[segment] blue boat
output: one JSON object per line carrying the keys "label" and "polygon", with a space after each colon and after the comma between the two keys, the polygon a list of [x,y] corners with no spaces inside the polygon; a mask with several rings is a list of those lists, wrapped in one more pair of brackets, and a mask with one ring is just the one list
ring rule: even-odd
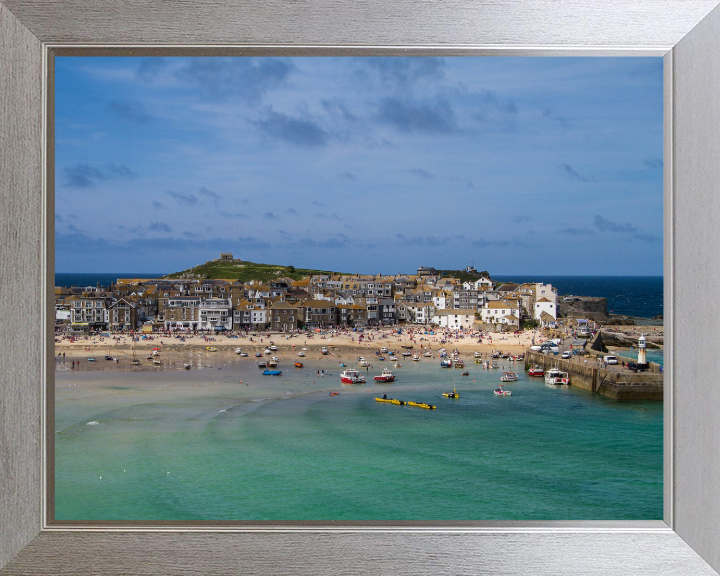
{"label": "blue boat", "polygon": [[277,376],[282,374],[282,371],[280,370],[269,370],[267,369],[263,371],[262,375],[268,375]]}

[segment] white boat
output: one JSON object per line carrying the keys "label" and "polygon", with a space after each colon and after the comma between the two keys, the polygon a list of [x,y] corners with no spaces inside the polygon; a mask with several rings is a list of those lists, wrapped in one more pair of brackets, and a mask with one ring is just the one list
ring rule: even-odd
{"label": "white boat", "polygon": [[328,355],[329,353],[329,351],[327,347],[322,347],[321,352],[322,355]]}
{"label": "white boat", "polygon": [[238,355],[242,354],[242,349],[240,348],[236,348],[235,351],[236,354]]}
{"label": "white boat", "polygon": [[270,348],[266,348],[264,351],[264,354],[269,355],[273,354],[272,353],[272,350],[271,352]]}
{"label": "white boat", "polygon": [[552,368],[545,373],[545,383],[553,385],[569,385],[569,376],[567,372],[563,372],[557,368]]}
{"label": "white boat", "polygon": [[305,352],[301,351],[297,353],[297,356],[300,357],[304,357],[306,356]]}
{"label": "white boat", "polygon": [[273,344],[274,345],[269,346],[269,349],[272,351],[277,351],[277,346]]}
{"label": "white boat", "polygon": [[161,365],[162,363],[163,362],[159,359],[153,359],[153,361],[152,361],[154,365]]}
{"label": "white boat", "polygon": [[365,379],[358,371],[354,369],[349,368],[341,373],[341,382],[348,384],[361,384],[365,383]]}
{"label": "white boat", "polygon": [[512,372],[503,372],[502,376],[500,377],[500,381],[503,382],[514,382],[518,380],[518,376],[516,373]]}
{"label": "white boat", "polygon": [[189,363],[184,363],[183,366],[184,369],[189,370],[191,368],[191,364]]}
{"label": "white boat", "polygon": [[419,354],[415,353],[412,357],[412,360],[417,362],[418,360],[419,362],[420,358]]}
{"label": "white boat", "polygon": [[242,357],[248,357],[248,353],[244,352],[241,352],[240,355]]}
{"label": "white boat", "polygon": [[393,355],[391,355],[390,357],[389,355],[389,360],[392,361],[397,361],[397,357]]}
{"label": "white boat", "polygon": [[494,394],[498,396],[511,396],[511,391],[504,390],[501,385],[498,389],[494,390]]}
{"label": "white boat", "polygon": [[393,382],[395,378],[395,374],[391,371],[385,367],[379,376],[374,376],[374,380],[377,382],[385,383],[389,382]]}
{"label": "white boat", "polygon": [[381,352],[384,353],[388,353],[388,348],[385,346],[384,345],[381,349]]}
{"label": "white boat", "polygon": [[369,366],[369,362],[363,357],[358,357],[358,362],[359,366],[364,367],[365,367]]}
{"label": "white boat", "polygon": [[476,358],[480,358],[482,357],[482,353],[477,351],[474,353],[474,357]]}
{"label": "white boat", "polygon": [[426,357],[430,357],[432,356],[431,352],[427,351],[423,353],[423,356]]}

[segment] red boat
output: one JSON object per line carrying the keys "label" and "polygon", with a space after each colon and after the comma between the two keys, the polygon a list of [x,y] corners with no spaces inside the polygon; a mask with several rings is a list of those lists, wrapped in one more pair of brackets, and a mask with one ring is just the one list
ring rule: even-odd
{"label": "red boat", "polygon": [[373,377],[376,382],[386,383],[394,381],[395,377],[394,373],[387,369],[383,369],[380,375]]}
{"label": "red boat", "polygon": [[365,379],[357,370],[351,369],[346,369],[341,375],[341,382],[345,384],[361,384],[365,383]]}
{"label": "red boat", "polygon": [[540,377],[544,376],[544,372],[543,368],[536,365],[535,365],[528,371],[528,375],[531,376],[535,376]]}

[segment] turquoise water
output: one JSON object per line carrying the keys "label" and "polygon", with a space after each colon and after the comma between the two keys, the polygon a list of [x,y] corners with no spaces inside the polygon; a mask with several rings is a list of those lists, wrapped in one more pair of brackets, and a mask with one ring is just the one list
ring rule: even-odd
{"label": "turquoise water", "polygon": [[[662,403],[652,402],[619,403],[572,388],[551,388],[521,372],[519,382],[507,385],[512,397],[493,396],[500,374],[469,363],[470,377],[461,377],[460,370],[440,369],[437,359],[403,363],[393,385],[341,386],[337,364],[310,360],[304,369],[286,368],[281,377],[263,377],[250,359],[212,357],[201,369],[130,372],[56,372],[56,520],[451,520],[662,519]],[[389,397],[430,402],[438,407],[434,411],[376,403],[373,398],[387,392]],[[461,397],[455,401],[440,396],[455,385]],[[321,368],[329,372],[323,377],[316,374]]]}
{"label": "turquoise water", "polygon": [[[647,361],[663,365],[663,360],[664,356],[663,354],[663,350],[650,349],[652,350],[646,350],[646,357]],[[626,358],[630,358],[636,361],[638,356],[637,350],[622,350],[617,352],[618,355]]]}

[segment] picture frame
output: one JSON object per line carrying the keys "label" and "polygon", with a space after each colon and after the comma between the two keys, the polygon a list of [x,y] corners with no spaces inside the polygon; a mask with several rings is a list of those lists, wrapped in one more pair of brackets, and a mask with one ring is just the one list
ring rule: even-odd
{"label": "picture frame", "polygon": [[[720,234],[713,218],[720,170],[714,162],[720,148],[720,103],[714,96],[720,87],[720,11],[717,0],[683,0],[590,2],[517,1],[399,2],[328,3],[315,0],[301,5],[243,0],[196,3],[149,1],[64,1],[0,0],[0,178],[2,194],[0,285],[3,296],[0,335],[5,348],[0,407],[0,567],[0,574],[171,573],[461,573],[546,574],[715,574],[720,566],[720,455],[714,442],[720,435],[720,389],[713,387],[713,330],[720,314],[707,300],[720,278],[720,266],[713,252]],[[232,46],[260,54],[362,54],[627,55],[663,55],[665,66],[665,315],[667,344],[665,410],[665,509],[664,522],[536,522],[411,525],[397,523],[255,527],[209,526],[188,528],[161,526],[97,528],[58,528],[47,524],[44,418],[46,403],[44,380],[52,356],[51,331],[53,261],[47,216],[54,213],[53,198],[45,194],[52,174],[46,130],[48,51],[56,47],[123,49],[123,54],[141,54],[152,45],[161,48]],[[29,337],[14,337],[24,327]]]}

